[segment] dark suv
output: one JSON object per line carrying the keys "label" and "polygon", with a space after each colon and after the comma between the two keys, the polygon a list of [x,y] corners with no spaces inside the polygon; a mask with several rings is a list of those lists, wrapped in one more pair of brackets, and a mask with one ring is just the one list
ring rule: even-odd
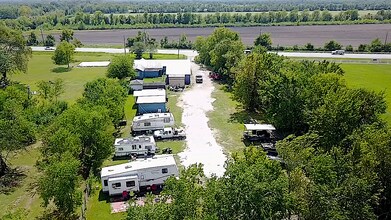
{"label": "dark suv", "polygon": [[196,75],[196,83],[203,83],[203,79],[202,75]]}

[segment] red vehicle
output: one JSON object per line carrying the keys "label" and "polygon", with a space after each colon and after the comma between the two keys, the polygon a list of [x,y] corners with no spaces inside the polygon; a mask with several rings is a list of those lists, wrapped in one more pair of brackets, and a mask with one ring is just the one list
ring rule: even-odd
{"label": "red vehicle", "polygon": [[209,75],[210,78],[214,80],[220,80],[221,78],[221,77],[218,73],[210,72]]}

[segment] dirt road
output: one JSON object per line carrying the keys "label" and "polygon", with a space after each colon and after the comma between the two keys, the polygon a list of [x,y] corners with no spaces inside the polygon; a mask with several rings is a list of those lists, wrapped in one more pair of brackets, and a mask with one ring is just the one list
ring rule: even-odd
{"label": "dirt road", "polygon": [[208,118],[206,115],[207,112],[213,110],[212,102],[215,100],[211,97],[214,87],[211,81],[208,77],[208,72],[201,70],[199,66],[193,63],[192,64],[192,71],[193,77],[197,74],[203,75],[204,82],[201,84],[195,84],[181,95],[181,101],[179,104],[183,109],[182,121],[185,126],[187,135],[186,142],[187,146],[184,152],[179,154],[181,162],[186,167],[195,163],[202,163],[204,166],[204,172],[209,178],[213,173],[221,177],[225,171],[224,164],[227,158],[223,151],[222,147],[217,143],[212,131],[208,124]]}

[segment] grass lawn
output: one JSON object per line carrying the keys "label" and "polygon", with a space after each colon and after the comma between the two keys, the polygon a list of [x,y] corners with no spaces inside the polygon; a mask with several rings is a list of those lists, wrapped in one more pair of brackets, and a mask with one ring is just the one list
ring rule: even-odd
{"label": "grass lawn", "polygon": [[229,153],[240,152],[245,146],[241,140],[242,134],[244,128],[242,123],[235,118],[239,114],[246,114],[242,109],[238,103],[232,99],[232,94],[224,90],[222,85],[215,84],[215,89],[212,94],[212,96],[215,100],[212,104],[214,108],[213,111],[208,112],[207,116],[209,117],[209,125],[213,130],[216,134],[216,138],[218,143],[224,147],[225,151]]}
{"label": "grass lawn", "polygon": [[40,205],[42,201],[39,197],[35,190],[34,183],[38,175],[38,170],[34,166],[39,155],[39,151],[38,148],[39,144],[35,144],[24,150],[10,156],[9,163],[12,168],[17,168],[22,171],[22,174],[25,175],[20,182],[20,185],[16,187],[8,194],[4,194],[0,193],[0,219],[7,212],[11,212],[18,208],[22,208],[27,210],[28,212],[26,219],[32,219],[39,216],[43,210],[43,209]]}
{"label": "grass lawn", "polygon": [[372,64],[343,64],[341,65],[345,72],[345,77],[347,84],[353,87],[361,87],[376,91],[378,92],[383,91],[385,92],[385,98],[387,102],[388,106],[386,114],[384,115],[384,119],[388,121],[391,125],[391,65],[379,64],[380,65]]}

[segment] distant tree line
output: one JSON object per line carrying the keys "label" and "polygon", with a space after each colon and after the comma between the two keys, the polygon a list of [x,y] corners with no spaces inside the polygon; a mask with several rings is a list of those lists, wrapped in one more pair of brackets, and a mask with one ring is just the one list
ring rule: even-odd
{"label": "distant tree line", "polygon": [[347,2],[345,1],[307,1],[305,2],[296,0],[292,1],[285,0],[279,1],[241,1],[240,3],[233,1],[194,1],[190,2],[176,1],[167,2],[159,1],[122,1],[104,2],[83,0],[81,1],[63,1],[59,2],[47,1],[29,1],[10,4],[4,3],[0,5],[0,19],[14,19],[23,16],[39,16],[45,14],[62,14],[66,16],[74,15],[78,12],[92,14],[98,10],[106,14],[141,13],[147,12],[150,13],[166,13],[189,12],[257,12],[280,11],[288,11],[297,10],[301,11],[308,9],[312,11],[319,10],[339,11],[354,10],[384,10],[391,9],[391,5],[389,1],[384,0],[380,1],[370,0],[371,1],[355,0]]}
{"label": "distant tree line", "polygon": [[284,25],[301,23],[308,24],[316,24],[371,23],[389,23],[391,19],[391,10],[381,10],[373,14],[369,13],[364,15],[360,15],[357,9],[342,11],[336,14],[324,9],[311,11],[308,8],[301,11],[295,9],[291,11],[273,11],[258,13],[228,13],[224,12],[208,13],[183,12],[171,13],[153,13],[147,12],[135,14],[108,14],[102,11],[97,10],[92,13],[87,13],[79,11],[69,15],[63,12],[48,13],[37,15],[33,15],[27,12],[22,15],[15,18],[4,18],[0,20],[0,23],[15,29],[27,30],[42,29],[60,29],[67,28],[83,30],[84,29],[109,29],[130,27],[135,28],[172,27],[178,26],[187,27],[196,27],[224,25],[231,26],[241,26],[264,25],[280,24]]}

